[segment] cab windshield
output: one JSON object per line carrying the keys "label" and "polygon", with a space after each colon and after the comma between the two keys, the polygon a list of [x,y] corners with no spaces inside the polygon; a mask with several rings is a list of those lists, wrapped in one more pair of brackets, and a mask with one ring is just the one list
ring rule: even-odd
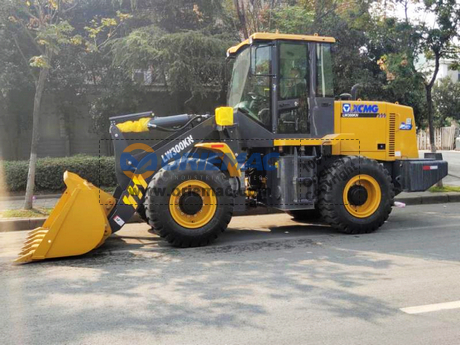
{"label": "cab windshield", "polygon": [[[228,105],[245,113],[255,120],[262,123],[264,125],[269,126],[271,121],[270,116],[270,47],[266,45],[257,45],[244,49],[236,58],[234,63],[228,98]],[[253,61],[251,65],[251,57]]]}

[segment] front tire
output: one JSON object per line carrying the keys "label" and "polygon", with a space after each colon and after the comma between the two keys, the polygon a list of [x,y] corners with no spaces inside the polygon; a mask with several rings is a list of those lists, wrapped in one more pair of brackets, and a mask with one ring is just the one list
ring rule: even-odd
{"label": "front tire", "polygon": [[360,234],[372,232],[384,224],[392,210],[394,199],[394,187],[389,173],[383,166],[374,160],[358,156],[350,156],[339,159],[323,171],[320,177],[320,191],[319,206],[323,219],[334,228],[341,232],[349,234]]}
{"label": "front tire", "polygon": [[142,204],[141,204],[138,206],[137,213],[142,220],[147,223],[148,223],[148,218],[146,214],[146,209],[144,205]]}
{"label": "front tire", "polygon": [[146,207],[149,223],[158,235],[165,239],[175,247],[195,247],[208,245],[216,239],[227,227],[232,217],[234,201],[232,189],[227,177],[216,168],[208,166],[201,171],[195,171],[188,169],[171,171],[163,168],[154,176],[149,185]]}

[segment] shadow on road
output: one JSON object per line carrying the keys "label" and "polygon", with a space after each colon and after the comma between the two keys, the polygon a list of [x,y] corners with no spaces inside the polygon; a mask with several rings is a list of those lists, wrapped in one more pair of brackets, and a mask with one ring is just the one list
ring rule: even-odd
{"label": "shadow on road", "polygon": [[[388,279],[390,270],[411,267],[411,257],[421,260],[459,260],[457,235],[458,211],[432,206],[430,217],[423,217],[425,209],[421,207],[420,212],[396,213],[384,227],[376,233],[361,236],[339,234],[326,226],[287,222],[281,227],[268,226],[255,230],[246,229],[255,226],[243,222],[241,226],[231,228],[212,246],[202,248],[176,249],[143,228],[135,233],[127,232],[111,237],[104,246],[82,257],[49,261],[18,267],[2,265],[0,279],[4,292],[0,297],[0,305],[5,307],[6,322],[0,325],[0,334],[10,334],[19,323],[26,331],[23,335],[30,342],[36,343],[40,338],[40,326],[45,325],[55,343],[86,343],[102,334],[115,334],[121,328],[137,334],[147,332],[159,335],[178,334],[184,326],[206,334],[206,329],[256,330],[270,328],[264,321],[277,312],[276,318],[290,318],[281,312],[288,304],[290,312],[301,311],[306,323],[318,315],[339,317],[376,324],[398,312],[375,294],[363,293],[366,287],[373,286]],[[439,229],[433,233],[437,223]]]}
{"label": "shadow on road", "polygon": [[[1,278],[12,302],[1,304],[15,308],[15,322],[19,322],[28,330],[37,329],[37,321],[55,331],[53,340],[58,343],[83,342],[92,335],[113,332],[122,327],[134,332],[147,330],[156,334],[173,334],[190,325],[204,331],[209,327],[227,329],[265,329],[259,318],[271,314],[268,306],[288,302],[305,311],[328,311],[346,318],[354,318],[374,322],[395,312],[384,305],[379,299],[358,294],[353,289],[381,277],[379,271],[390,268],[393,262],[385,259],[377,260],[366,255],[327,248],[307,236],[313,234],[333,234],[330,229],[319,226],[305,226],[300,224],[261,231],[231,229],[216,246],[191,249],[174,249],[157,237],[147,233],[143,236],[113,236],[103,247],[83,257],[48,261],[19,267],[9,271]],[[32,341],[37,340],[38,333],[32,332],[27,335]],[[17,304],[24,306],[24,310],[17,309]],[[76,329],[85,329],[84,335]],[[16,280],[12,286],[10,278]],[[78,324],[78,328],[68,326]]]}

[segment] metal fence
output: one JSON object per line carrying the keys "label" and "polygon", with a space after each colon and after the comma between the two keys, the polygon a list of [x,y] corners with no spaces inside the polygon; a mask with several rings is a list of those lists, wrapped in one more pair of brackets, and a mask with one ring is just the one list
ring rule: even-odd
{"label": "metal fence", "polygon": [[[437,150],[455,150],[455,140],[459,135],[459,128],[455,126],[451,126],[449,127],[443,127],[435,129],[435,141]],[[429,135],[429,130],[419,130],[417,134],[417,142],[419,150],[431,150]]]}

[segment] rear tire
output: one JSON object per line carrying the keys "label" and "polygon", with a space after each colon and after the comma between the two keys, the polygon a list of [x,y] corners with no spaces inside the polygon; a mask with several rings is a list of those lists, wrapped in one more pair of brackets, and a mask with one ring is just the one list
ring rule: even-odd
{"label": "rear tire", "polygon": [[234,201],[232,189],[227,177],[215,167],[208,164],[206,168],[201,171],[194,171],[190,169],[171,171],[163,168],[154,176],[149,185],[146,200],[146,212],[149,223],[157,234],[176,247],[195,247],[208,245],[216,239],[227,227],[232,217]]}
{"label": "rear tire", "polygon": [[384,224],[392,210],[394,199],[394,187],[388,171],[376,161],[364,157],[350,156],[339,159],[321,173],[320,180],[320,196],[318,206],[325,221],[338,231],[349,234],[362,234],[374,231]]}

